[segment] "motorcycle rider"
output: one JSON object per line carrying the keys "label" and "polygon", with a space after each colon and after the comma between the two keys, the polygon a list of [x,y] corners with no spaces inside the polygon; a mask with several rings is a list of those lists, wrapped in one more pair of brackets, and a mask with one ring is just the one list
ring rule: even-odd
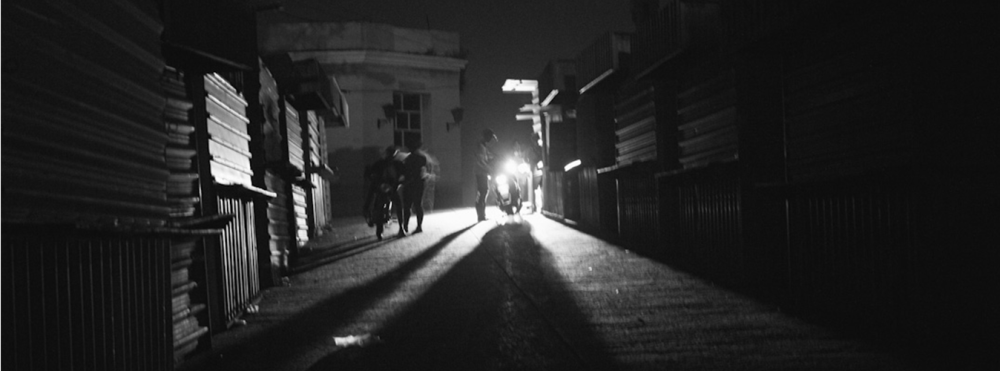
{"label": "motorcycle rider", "polygon": [[[402,209],[398,190],[404,172],[403,165],[396,157],[398,150],[395,146],[390,146],[385,149],[384,157],[371,165],[366,172],[369,184],[364,206],[364,215],[370,226],[375,223],[376,231],[376,237],[381,240],[385,222],[377,222],[371,212],[379,206],[374,204],[378,192],[386,192],[389,200],[394,205],[398,220],[403,221]],[[400,224],[399,237],[405,236],[402,224]]]}

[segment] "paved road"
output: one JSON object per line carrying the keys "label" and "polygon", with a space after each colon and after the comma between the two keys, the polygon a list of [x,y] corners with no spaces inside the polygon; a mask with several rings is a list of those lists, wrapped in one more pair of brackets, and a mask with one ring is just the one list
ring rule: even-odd
{"label": "paved road", "polygon": [[[908,370],[917,368],[876,348],[787,316],[771,308],[537,215],[472,224],[474,210],[465,209],[428,214],[424,233],[376,242],[368,229],[346,224],[337,228],[336,239],[317,246],[311,261],[303,261],[287,286],[266,290],[258,313],[245,316],[247,324],[215,337],[215,352],[187,365],[188,369],[237,370],[838,370]],[[338,347],[335,338],[369,333],[379,339],[363,347]]]}

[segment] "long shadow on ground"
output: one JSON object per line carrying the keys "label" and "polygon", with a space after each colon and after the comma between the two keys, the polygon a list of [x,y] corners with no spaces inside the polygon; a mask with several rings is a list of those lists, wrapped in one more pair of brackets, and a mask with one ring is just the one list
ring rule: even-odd
{"label": "long shadow on ground", "polygon": [[373,237],[367,239],[339,244],[335,245],[312,252],[302,254],[291,262],[290,275],[295,275],[303,273],[343,259],[369,251],[392,241],[391,239],[382,240],[378,240]]}
{"label": "long shadow on ground", "polygon": [[450,234],[393,270],[377,278],[368,284],[350,289],[341,294],[329,298],[267,329],[240,340],[238,345],[225,349],[220,349],[194,362],[185,365],[184,370],[264,370],[297,369],[289,364],[299,361],[294,357],[305,349],[311,349],[317,344],[325,343],[335,330],[393,292],[412,274],[424,266],[461,234],[473,227],[469,226]]}
{"label": "long shadow on ground", "polygon": [[483,238],[481,244],[457,263],[401,315],[387,323],[378,333],[383,342],[371,346],[336,349],[311,367],[311,371],[332,370],[605,370],[617,368],[568,292],[553,264],[553,257],[534,240],[529,224],[506,224],[489,231]]}

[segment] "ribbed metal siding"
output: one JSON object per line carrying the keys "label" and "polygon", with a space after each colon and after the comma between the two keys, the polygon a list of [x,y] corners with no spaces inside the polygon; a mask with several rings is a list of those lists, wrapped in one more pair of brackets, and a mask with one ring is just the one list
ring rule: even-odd
{"label": "ribbed metal siding", "polygon": [[[235,194],[231,189],[216,187],[218,215],[230,215],[234,218],[225,228],[219,239],[219,273],[222,297],[216,300],[222,307],[219,311],[227,325],[242,315],[260,291],[259,264],[252,198]],[[228,80],[217,74],[210,74],[205,76],[207,124],[211,174],[216,184],[235,184],[252,187],[250,158],[248,124],[249,120],[246,116],[247,102]]]}
{"label": "ribbed metal siding", "polygon": [[657,192],[657,185],[651,174],[647,176],[643,174],[628,174],[617,179],[618,221],[618,231],[619,237],[635,250],[647,253],[657,253],[657,242],[659,238],[659,218]]}
{"label": "ribbed metal siding", "polygon": [[635,28],[635,33],[632,39],[632,71],[637,73],[646,70],[662,59],[678,51],[681,47],[682,22],[680,22],[681,0],[668,0],[664,1],[643,1],[644,8],[638,10]]}
{"label": "ribbed metal siding", "polygon": [[294,109],[290,105],[286,105],[286,127],[285,136],[288,146],[288,162],[296,168],[300,170],[304,170],[304,165],[305,153],[303,149],[303,142],[301,116],[309,112],[299,112]]}
{"label": "ribbed metal siding", "polygon": [[816,5],[823,1],[785,1],[763,0],[746,0],[721,3],[722,34],[725,35],[724,44],[734,49],[765,38],[786,27],[796,19],[803,15],[816,10]]}
{"label": "ribbed metal siding", "polygon": [[254,231],[255,224],[252,201],[236,198],[228,198],[220,197],[218,201],[219,213],[225,215],[233,215],[234,219],[226,227],[220,237],[221,275],[224,288],[222,301],[225,320],[229,323],[242,315],[247,308],[260,292],[260,281],[258,267],[257,243]]}
{"label": "ribbed metal siding", "polygon": [[298,185],[292,185],[292,198],[294,214],[295,234],[297,246],[301,247],[307,243],[310,237],[309,235],[308,212],[307,193],[307,189]]}
{"label": "ribbed metal siding", "polygon": [[253,185],[251,179],[253,172],[250,165],[250,155],[249,143],[251,139],[248,132],[249,120],[246,116],[247,103],[244,99],[227,81],[217,74],[210,74],[205,76],[206,108],[208,115],[209,150],[211,158],[211,172],[216,183]]}
{"label": "ribbed metal siding", "polygon": [[601,219],[601,214],[598,179],[596,168],[592,167],[582,167],[579,172],[579,182],[580,222],[586,226],[592,228],[599,228]]}
{"label": "ribbed metal siding", "polygon": [[161,29],[153,4],[125,2],[54,3],[19,1],[8,6],[3,18],[5,38],[5,58],[3,114],[3,221],[84,222],[120,224],[163,225],[170,211],[166,198],[167,169],[163,153],[167,139],[162,117],[165,101],[159,78],[164,68],[159,41]]}
{"label": "ribbed metal siding", "polygon": [[654,96],[655,92],[652,86],[644,84],[637,84],[627,88],[620,93],[615,106],[615,119],[617,127],[616,134],[617,138],[616,145],[616,162],[619,166],[626,165],[636,162],[651,161],[656,159],[657,155],[656,128],[656,122]]}
{"label": "ribbed metal siding", "polygon": [[827,179],[861,174],[875,169],[905,165],[913,150],[915,138],[912,114],[916,109],[912,105],[913,90],[908,88],[907,70],[898,67],[891,57],[874,46],[865,46],[859,42],[849,42],[842,40],[862,36],[834,34],[805,41],[793,52],[786,55],[785,97],[787,136],[787,166],[792,182]]}
{"label": "ribbed metal siding", "polygon": [[788,198],[790,287],[803,306],[843,315],[889,320],[905,310],[902,306],[905,300],[912,300],[904,288],[914,288],[926,285],[917,274],[919,248],[914,239],[914,202],[912,193],[899,185],[888,185],[864,182],[817,185],[797,190]]}
{"label": "ribbed metal siding", "polygon": [[560,172],[546,172],[544,182],[545,186],[543,204],[543,210],[553,214],[561,218],[564,217],[564,173]]}
{"label": "ribbed metal siding", "polygon": [[724,169],[698,170],[668,179],[676,186],[678,209],[675,241],[679,244],[673,248],[679,249],[680,254],[689,258],[706,273],[719,277],[738,278],[743,266],[744,253],[742,249],[741,190],[734,166]]}
{"label": "ribbed metal siding", "polygon": [[170,312],[171,305],[170,266],[170,242],[166,239],[134,237],[91,237],[20,236],[5,229],[3,248],[5,365],[13,366],[15,370],[172,370],[173,341]]}
{"label": "ribbed metal siding", "polygon": [[574,171],[564,173],[563,180],[563,213],[565,218],[574,221],[579,222],[581,215],[580,174],[579,169],[574,169]]}
{"label": "ribbed metal siding", "polygon": [[268,189],[276,193],[276,197],[269,200],[268,210],[267,215],[269,220],[268,229],[270,237],[271,264],[278,267],[284,268],[288,267],[288,256],[292,242],[292,237],[290,233],[291,227],[289,219],[291,205],[290,204],[291,196],[288,192],[288,188],[285,183],[281,178],[268,170],[265,177],[265,182]]}
{"label": "ribbed metal siding", "polygon": [[680,162],[684,168],[692,168],[704,166],[710,163],[731,161],[738,158],[738,133],[736,123],[737,114],[735,105],[736,97],[732,69],[726,68],[721,71],[703,72],[686,75],[682,79],[682,91],[678,96],[678,103]]}

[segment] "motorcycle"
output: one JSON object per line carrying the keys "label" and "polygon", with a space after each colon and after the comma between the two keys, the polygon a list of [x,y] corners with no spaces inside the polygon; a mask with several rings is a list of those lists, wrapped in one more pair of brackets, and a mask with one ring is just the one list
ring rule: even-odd
{"label": "motorcycle", "polygon": [[391,221],[392,215],[392,206],[393,208],[391,193],[396,190],[388,183],[381,183],[376,191],[372,202],[369,206],[369,211],[366,213],[368,218],[368,225],[376,227],[376,235],[379,240],[382,240],[382,235],[386,225]]}
{"label": "motorcycle", "polygon": [[502,173],[494,176],[494,183],[495,187],[497,204],[499,209],[507,215],[512,215],[520,213],[522,202],[520,195],[520,188],[515,174],[506,174]]}

